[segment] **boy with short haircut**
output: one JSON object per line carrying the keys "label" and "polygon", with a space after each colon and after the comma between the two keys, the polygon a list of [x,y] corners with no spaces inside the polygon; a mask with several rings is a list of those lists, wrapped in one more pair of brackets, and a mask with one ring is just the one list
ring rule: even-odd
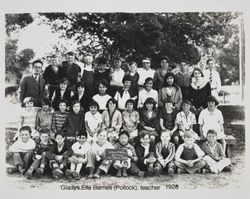
{"label": "boy with short haircut", "polygon": [[36,145],[35,150],[34,148],[33,162],[26,173],[27,180],[28,179],[30,179],[32,177],[34,170],[38,176],[41,177],[44,172],[44,170],[48,165],[48,161],[45,155],[46,153],[50,148],[52,144],[52,143],[50,140],[50,130],[48,129],[42,129],[40,132],[40,142],[37,142]]}
{"label": "boy with short haircut", "polygon": [[[88,153],[88,161],[86,167],[87,168],[89,168],[90,172],[88,178],[100,178],[101,173],[103,172],[107,174],[109,169],[112,164],[112,160],[107,160],[105,150],[108,149],[114,149],[114,147],[111,143],[107,141],[107,131],[99,131],[97,135],[97,140],[91,147],[91,148]],[[94,175],[94,171],[96,170],[96,172]]]}
{"label": "boy with short haircut", "polygon": [[52,174],[55,179],[58,179],[62,177],[64,173],[63,171],[65,170],[68,164],[68,158],[72,155],[72,151],[70,146],[68,142],[66,141],[65,140],[65,135],[61,132],[57,132],[55,135],[55,143],[51,146],[49,151],[47,152],[46,153],[46,157],[47,157],[49,161],[49,165],[52,170]]}
{"label": "boy with short haircut", "polygon": [[52,121],[51,128],[53,132],[51,135],[51,139],[55,140],[54,139],[54,133],[60,132],[62,130],[63,124],[64,124],[67,117],[69,113],[66,109],[67,107],[67,102],[63,99],[59,101],[59,111],[55,111],[52,116]]}
{"label": "boy with short haircut", "polygon": [[175,164],[177,167],[177,173],[180,173],[186,171],[191,174],[193,174],[198,171],[205,166],[206,162],[202,159],[205,154],[195,142],[195,135],[193,131],[188,131],[190,132],[185,132],[184,137],[184,143],[179,146],[176,152],[175,157]]}
{"label": "boy with short haircut", "polygon": [[87,154],[90,149],[91,145],[87,142],[87,137],[88,137],[86,132],[85,132],[82,131],[77,134],[77,142],[73,144],[71,148],[72,148],[73,153],[71,157],[68,159],[70,163],[70,169],[68,169],[65,171],[65,175],[69,178],[73,177],[76,180],[80,180],[80,172],[82,168],[83,165],[86,164],[87,160]]}
{"label": "boy with short haircut", "polygon": [[230,164],[231,164],[231,160],[230,159],[225,157],[225,154],[224,154],[222,145],[216,141],[217,139],[217,133],[215,130],[209,129],[206,136],[207,140],[206,142],[202,144],[202,149],[205,153],[206,154],[204,158],[202,158],[206,161],[207,165],[212,173],[217,173],[221,172],[224,168],[229,168],[229,170],[231,169]]}
{"label": "boy with short haircut", "polygon": [[129,77],[130,75],[131,81],[131,87],[130,87],[133,92],[138,93],[138,85],[139,75],[137,71],[137,63],[133,61],[131,61],[128,66],[129,71],[128,72]]}
{"label": "boy with short haircut", "polygon": [[120,57],[115,57],[113,61],[113,66],[111,66],[110,71],[109,77],[110,79],[110,93],[111,97],[114,97],[115,93],[123,86],[123,82],[122,81],[125,74],[124,70],[121,67],[122,62]]}
{"label": "boy with short haircut", "polygon": [[98,87],[97,83],[101,80],[103,80],[103,79],[107,81],[109,80],[109,69],[106,69],[107,65],[107,59],[103,57],[100,57],[97,62],[97,69],[94,73],[95,87],[98,88]]}
{"label": "boy with short haircut", "polygon": [[171,132],[168,130],[166,130],[161,132],[161,136],[160,137],[161,141],[156,144],[156,155],[157,161],[155,165],[156,175],[158,175],[159,176],[162,172],[163,170],[167,170],[168,174],[172,177],[175,171],[176,167],[173,160],[174,160],[175,152],[175,148],[174,144],[170,142],[171,136]]}
{"label": "boy with short haircut", "polygon": [[67,117],[63,126],[63,131],[66,132],[66,139],[70,142],[71,146],[76,140],[76,135],[81,131],[85,131],[84,118],[85,115],[82,109],[81,108],[80,101],[77,101],[77,100],[72,103],[72,110]]}
{"label": "boy with short haircut", "polygon": [[131,83],[132,81],[130,76],[129,75],[125,75],[122,81],[123,83],[123,87],[117,91],[114,97],[115,101],[116,99],[118,103],[118,108],[123,111],[124,109],[125,111],[125,104],[128,99],[133,99],[133,100],[137,99],[136,93],[135,93],[130,89]]}
{"label": "boy with short haircut", "polygon": [[177,85],[179,85],[181,89],[182,93],[182,95],[183,99],[187,99],[189,93],[188,90],[189,92],[189,87],[191,83],[191,75],[188,71],[188,65],[187,65],[185,60],[182,60],[179,65],[180,66],[180,70],[176,75],[175,73],[176,81]]}
{"label": "boy with short haircut", "polygon": [[138,160],[137,164],[140,170],[146,172],[147,174],[147,176],[153,176],[154,172],[155,172],[154,167],[156,160],[156,149],[154,144],[153,146],[150,142],[150,138],[148,133],[144,132],[143,131],[140,135],[140,142],[135,145],[135,149]]}
{"label": "boy with short haircut", "polygon": [[127,174],[127,170],[130,169],[132,174],[136,174],[140,176],[141,174],[140,170],[139,169],[136,164],[137,160],[138,160],[134,147],[128,142],[129,140],[129,132],[128,132],[125,130],[124,130],[119,133],[119,143],[118,141],[115,145],[115,148],[119,149],[123,149],[127,150],[128,157],[127,160],[122,160],[124,161],[118,160],[114,161],[113,167],[114,166],[117,170],[117,177],[121,177],[121,176],[125,177],[129,176]]}
{"label": "boy with short haircut", "polygon": [[33,153],[33,149],[34,150],[36,145],[34,140],[32,139],[31,138],[31,128],[28,126],[24,126],[20,128],[20,139],[17,140],[14,144],[10,146],[9,151],[13,153],[13,158],[15,167],[13,168],[9,168],[8,171],[9,173],[13,173],[17,171],[18,171],[23,175],[25,174],[30,165]]}
{"label": "boy with short haircut", "polygon": [[102,115],[98,112],[99,108],[99,106],[97,102],[93,100],[92,101],[89,107],[90,111],[88,111],[85,115],[85,125],[86,131],[88,135],[88,136],[87,140],[92,144],[96,139],[97,132],[101,129],[102,121]]}

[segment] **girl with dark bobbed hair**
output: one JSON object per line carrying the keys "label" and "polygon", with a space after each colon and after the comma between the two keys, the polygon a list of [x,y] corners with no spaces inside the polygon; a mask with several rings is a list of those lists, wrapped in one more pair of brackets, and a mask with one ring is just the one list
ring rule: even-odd
{"label": "girl with dark bobbed hair", "polygon": [[159,90],[159,107],[164,107],[164,101],[168,98],[170,98],[172,100],[174,108],[177,108],[177,110],[180,110],[182,101],[182,93],[180,88],[175,82],[175,77],[173,73],[167,73],[164,78],[164,87]]}

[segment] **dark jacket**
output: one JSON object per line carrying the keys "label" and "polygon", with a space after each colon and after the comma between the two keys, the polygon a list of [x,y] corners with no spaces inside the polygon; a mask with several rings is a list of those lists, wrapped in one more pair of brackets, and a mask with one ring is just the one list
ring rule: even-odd
{"label": "dark jacket", "polygon": [[64,143],[64,145],[61,151],[58,151],[58,145],[59,144],[55,143],[50,147],[50,150],[46,152],[46,157],[50,160],[54,160],[57,155],[62,155],[63,157],[63,159],[65,159],[69,158],[72,154],[73,153],[70,145],[66,140]]}
{"label": "dark jacket", "polygon": [[60,89],[59,89],[57,90],[56,90],[54,99],[52,101],[52,106],[55,110],[59,110],[59,101],[63,99],[67,101],[67,104],[65,105],[70,106],[72,102],[71,97],[71,91],[67,89],[66,90],[63,95],[62,97],[61,94]]}
{"label": "dark jacket", "polygon": [[153,112],[153,114],[151,118],[148,118],[147,112],[146,109],[142,108],[139,113],[140,113],[140,122],[138,126],[138,129],[141,130],[145,130],[144,126],[146,126],[150,127],[155,128],[156,131],[160,130],[159,129],[159,124],[158,111],[155,109]]}
{"label": "dark jacket", "polygon": [[155,145],[150,144],[149,149],[149,153],[144,157],[145,150],[143,146],[142,147],[141,143],[137,143],[135,146],[135,151],[138,158],[138,166],[141,170],[145,170],[146,169],[146,165],[144,164],[144,160],[148,158],[149,158],[150,153],[153,153],[154,157],[156,157],[156,149]]}
{"label": "dark jacket", "polygon": [[41,107],[41,101],[45,96],[45,81],[43,77],[41,75],[39,78],[39,82],[36,82],[35,77],[34,79],[33,75],[28,76],[24,77],[20,85],[20,101],[23,102],[24,98],[27,97],[33,97],[34,99],[34,106]]}
{"label": "dark jacket", "polygon": [[65,62],[62,62],[62,68],[60,70],[60,78],[62,78],[66,77],[68,79],[70,87],[72,85],[76,85],[78,81],[78,73],[81,73],[81,69],[78,65],[74,63],[70,66],[67,61],[63,61]]}

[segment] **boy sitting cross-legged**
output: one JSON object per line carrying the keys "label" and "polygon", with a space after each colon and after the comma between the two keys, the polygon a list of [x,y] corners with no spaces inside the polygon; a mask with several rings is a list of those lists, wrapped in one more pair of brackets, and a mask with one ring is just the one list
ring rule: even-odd
{"label": "boy sitting cross-legged", "polygon": [[138,158],[138,166],[141,171],[147,172],[147,176],[153,176],[154,171],[154,167],[156,160],[155,155],[156,157],[156,152],[155,145],[151,144],[149,134],[146,132],[142,132],[140,135],[140,142],[135,145],[135,148],[136,154]]}
{"label": "boy sitting cross-legged", "polygon": [[10,168],[8,169],[8,173],[13,173],[17,171],[19,171],[23,176],[25,173],[30,165],[33,153],[33,151],[35,147],[35,142],[32,138],[31,140],[31,128],[28,126],[24,126],[20,128],[20,139],[17,140],[14,144],[10,146],[9,151],[13,153],[13,158],[15,166],[14,168]]}
{"label": "boy sitting cross-legged", "polygon": [[179,146],[176,152],[175,157],[175,164],[177,167],[177,173],[182,173],[180,172],[186,171],[190,173],[191,174],[193,174],[205,166],[206,162],[203,159],[204,153],[196,143],[195,145],[195,134],[193,131],[189,131],[184,133],[184,143]]}
{"label": "boy sitting cross-legged", "polygon": [[[218,142],[216,141],[217,137],[217,133],[215,130],[209,129],[206,136],[207,140],[202,146],[202,150],[204,151],[206,155],[203,159],[205,160],[207,164],[206,166],[207,168],[208,166],[212,173],[218,173],[222,171],[225,168],[229,170],[231,170],[231,161],[230,159],[225,157],[225,154],[224,154],[222,145]],[[204,169],[203,172],[205,172]]]}
{"label": "boy sitting cross-legged", "polygon": [[30,179],[32,176],[34,171],[36,172],[39,177],[41,177],[44,172],[45,167],[49,166],[48,165],[48,161],[45,155],[46,153],[50,148],[52,144],[51,140],[50,139],[50,130],[48,129],[42,129],[40,132],[40,141],[36,143],[36,146],[34,150],[33,161],[33,162],[28,170],[25,175],[26,175],[27,179]]}
{"label": "boy sitting cross-legged", "polygon": [[164,169],[166,169],[167,170],[169,175],[172,176],[174,174],[176,167],[173,160],[174,159],[175,151],[175,146],[174,144],[170,142],[171,137],[171,133],[170,130],[166,130],[161,132],[161,136],[160,137],[161,141],[157,143],[156,148],[156,155],[157,161],[155,165],[156,175],[158,175],[163,172],[161,171]]}
{"label": "boy sitting cross-legged", "polygon": [[[97,133],[97,141],[92,144],[91,147],[91,148],[88,153],[88,159],[87,166],[85,167],[89,168],[90,172],[88,178],[100,178],[101,172],[103,172],[107,173],[109,169],[112,164],[112,160],[107,160],[105,150],[108,149],[114,149],[114,147],[107,139],[107,131],[101,131]],[[95,169],[96,169],[96,173],[94,174]]]}
{"label": "boy sitting cross-legged", "polygon": [[65,175],[69,178],[71,178],[72,175],[75,180],[80,180],[80,172],[82,168],[83,165],[87,163],[87,153],[90,149],[91,146],[89,142],[87,142],[87,134],[85,131],[81,131],[77,134],[76,138],[77,142],[73,144],[71,148],[72,148],[73,153],[71,157],[68,159],[70,163],[70,169],[68,169],[65,171]]}
{"label": "boy sitting cross-legged", "polygon": [[55,135],[55,143],[53,144],[48,152],[46,152],[46,156],[49,160],[49,166],[50,166],[52,170],[52,174],[55,179],[57,179],[63,176],[64,173],[62,172],[66,169],[68,162],[68,158],[72,155],[72,151],[70,145],[65,139],[65,135],[61,132],[57,132]]}
{"label": "boy sitting cross-legged", "polygon": [[115,148],[120,149],[126,149],[127,151],[128,156],[127,160],[122,161],[120,160],[116,160],[113,165],[117,170],[117,177],[121,177],[121,176],[125,177],[129,176],[127,174],[127,171],[129,168],[132,174],[137,174],[138,176],[142,176],[144,173],[140,171],[136,164],[137,160],[138,160],[134,147],[130,144],[129,143],[129,132],[128,132],[125,130],[124,130],[119,133],[119,143],[118,141],[115,145]]}

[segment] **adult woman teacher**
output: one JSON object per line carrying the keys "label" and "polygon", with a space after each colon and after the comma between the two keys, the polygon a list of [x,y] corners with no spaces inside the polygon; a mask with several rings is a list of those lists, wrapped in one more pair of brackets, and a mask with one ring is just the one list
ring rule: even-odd
{"label": "adult woman teacher", "polygon": [[196,116],[197,117],[198,117],[200,112],[204,109],[207,108],[207,98],[210,94],[211,96],[211,90],[210,83],[208,82],[204,79],[204,75],[201,69],[199,68],[194,68],[193,72],[191,76],[192,78],[193,76],[194,80],[189,87],[189,93],[188,98],[191,102],[193,106],[191,110],[193,111]]}

